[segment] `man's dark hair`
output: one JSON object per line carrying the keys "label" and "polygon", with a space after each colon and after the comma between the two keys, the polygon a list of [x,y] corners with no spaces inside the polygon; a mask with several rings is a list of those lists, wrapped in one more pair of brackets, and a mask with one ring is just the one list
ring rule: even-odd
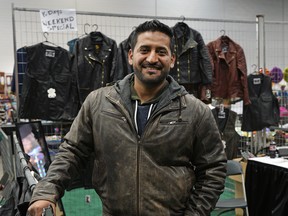
{"label": "man's dark hair", "polygon": [[139,34],[146,32],[153,32],[158,31],[167,35],[170,39],[170,47],[172,54],[174,49],[174,44],[173,33],[170,27],[163,23],[162,23],[158,20],[150,20],[152,21],[147,21],[141,24],[134,30],[133,35],[131,42],[131,49],[134,50]]}

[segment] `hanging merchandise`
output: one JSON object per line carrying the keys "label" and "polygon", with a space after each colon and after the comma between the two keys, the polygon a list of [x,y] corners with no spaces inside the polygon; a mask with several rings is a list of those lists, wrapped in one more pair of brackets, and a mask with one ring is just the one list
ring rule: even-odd
{"label": "hanging merchandise", "polygon": [[[264,74],[270,76],[270,72],[266,67],[265,70]],[[263,68],[260,68],[259,71],[261,73],[263,73]]]}
{"label": "hanging merchandise", "polygon": [[128,74],[132,73],[133,72],[133,68],[132,65],[129,64],[128,59],[128,53],[131,48],[131,41],[133,37],[134,33],[134,31],[132,31],[127,39],[126,39],[120,43],[118,47],[117,58],[117,62],[115,71],[117,75],[117,76],[116,80],[119,80],[123,78]]}
{"label": "hanging merchandise", "polygon": [[75,44],[72,63],[72,69],[73,73],[76,77],[77,81],[77,87],[79,95],[80,104],[82,104],[89,93],[94,90],[105,86],[110,83],[116,80],[117,76],[115,73],[115,68],[117,56],[117,46],[116,41],[108,37],[102,33],[98,31],[92,31],[86,36],[77,40]]}
{"label": "hanging merchandise", "polygon": [[[68,48],[69,46],[69,52],[73,53],[74,52],[74,48],[77,40],[78,40],[83,37],[88,35],[89,33],[87,31],[87,27],[90,27],[90,24],[89,23],[85,23],[83,26],[84,34],[76,38],[74,38],[70,40],[67,43]],[[97,31],[98,26],[94,24],[92,27],[95,27]]]}
{"label": "hanging merchandise", "polygon": [[286,67],[283,72],[283,77],[286,82],[288,82],[288,67]]}
{"label": "hanging merchandise", "polygon": [[19,96],[20,98],[22,93],[23,79],[26,71],[27,65],[27,54],[26,47],[21,47],[16,51],[17,55],[17,65],[16,64],[14,67],[13,75],[11,83],[11,92],[15,94],[16,94],[16,77],[15,67],[17,66],[18,71],[18,86]]}
{"label": "hanging merchandise", "polygon": [[206,103],[211,103],[210,91],[209,87],[212,81],[212,69],[210,60],[208,50],[203,39],[201,34],[197,31],[189,27],[185,22],[179,22],[171,28],[173,32],[175,40],[174,51],[176,55],[175,67],[171,69],[170,74],[176,81],[184,86],[188,92],[192,94]]}
{"label": "hanging merchandise", "polygon": [[212,112],[217,124],[219,131],[221,135],[222,141],[225,147],[225,150],[228,161],[229,160],[236,158],[238,154],[238,148],[240,144],[240,142],[241,136],[236,132],[235,127],[237,117],[237,113],[231,110],[230,109],[220,105],[220,107],[215,107],[217,108],[212,109]]}
{"label": "hanging merchandise", "polygon": [[69,52],[72,53],[73,53],[74,48],[75,44],[78,39],[79,38],[75,38],[73,39],[68,41],[67,44],[69,48]]}
{"label": "hanging merchandise", "polygon": [[226,35],[222,35],[222,36],[213,41],[209,42],[207,45],[211,57],[213,72],[213,79],[211,89],[212,98],[230,99],[231,103],[235,103],[243,99],[244,104],[246,105],[250,103],[248,92],[247,81],[247,68],[245,56],[244,51],[240,45],[235,42]]}
{"label": "hanging merchandise", "polygon": [[70,109],[72,108],[69,104],[69,100],[72,100],[69,95],[72,79],[72,75],[70,71],[70,53],[65,49],[55,45],[45,42],[26,47],[27,57],[27,67],[23,79],[22,94],[20,98],[19,115],[20,118],[29,119],[58,120],[66,120],[71,119],[72,114]]}
{"label": "hanging merchandise", "polygon": [[274,67],[270,70],[270,74],[269,74],[273,83],[279,83],[283,78],[283,74],[282,70],[278,67]]}
{"label": "hanging merchandise", "polygon": [[251,103],[243,106],[243,120],[241,130],[244,131],[257,131],[261,130],[266,127],[273,126],[277,126],[279,122],[280,118],[279,105],[278,101],[272,91],[272,82],[270,77],[260,73],[258,74],[250,74],[248,77],[248,82],[249,96]]}

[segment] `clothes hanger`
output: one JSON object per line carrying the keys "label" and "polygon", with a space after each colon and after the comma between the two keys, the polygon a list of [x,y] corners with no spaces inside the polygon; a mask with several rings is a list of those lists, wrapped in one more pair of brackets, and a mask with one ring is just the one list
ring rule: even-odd
{"label": "clothes hanger", "polygon": [[220,30],[221,36],[221,40],[226,43],[227,43],[228,38],[229,39],[227,35],[226,36],[226,31],[223,29]]}
{"label": "clothes hanger", "polygon": [[260,73],[258,69],[258,66],[256,64],[252,64],[251,66],[253,69],[252,75],[259,75]]}
{"label": "clothes hanger", "polygon": [[90,35],[89,33],[92,43],[97,44],[101,44],[103,41],[103,37],[101,33],[102,32],[96,31],[98,30],[98,26],[97,24],[93,24],[92,26],[92,30],[94,27],[94,30],[90,32]]}
{"label": "clothes hanger", "polygon": [[181,26],[187,27],[186,26],[188,25],[185,23],[185,19],[186,19],[184,15],[182,15],[180,16],[181,20],[181,21],[177,23]]}
{"label": "clothes hanger", "polygon": [[90,24],[89,23],[85,23],[83,27],[84,34],[83,34],[77,38],[79,39],[88,35],[87,28],[88,27],[90,27]]}
{"label": "clothes hanger", "polygon": [[182,24],[185,20],[186,19],[184,15],[181,15],[180,18],[182,18],[182,22],[181,20]]}
{"label": "clothes hanger", "polygon": [[221,35],[220,39],[221,39],[222,52],[225,53],[227,53],[229,48],[229,43],[230,39],[229,38],[226,34],[226,31],[223,29],[220,30]]}
{"label": "clothes hanger", "polygon": [[226,31],[223,29],[221,29],[220,32],[221,33],[223,34],[220,36],[225,37],[226,35]]}
{"label": "clothes hanger", "polygon": [[185,36],[186,34],[186,33],[189,27],[185,22],[185,18],[186,19],[184,15],[182,15],[180,16],[181,20],[182,21],[177,22],[175,26],[176,27],[182,31]]}
{"label": "clothes hanger", "polygon": [[53,47],[57,47],[59,46],[54,43],[49,41],[48,40],[49,33],[47,32],[43,32],[43,36],[45,39],[46,40],[41,43],[51,46],[52,45]]}

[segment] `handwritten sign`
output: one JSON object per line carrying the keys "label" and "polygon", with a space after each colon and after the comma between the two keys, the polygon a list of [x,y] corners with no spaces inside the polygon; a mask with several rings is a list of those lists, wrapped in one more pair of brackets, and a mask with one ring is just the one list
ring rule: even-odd
{"label": "handwritten sign", "polygon": [[40,10],[40,15],[42,27],[42,31],[45,32],[50,32],[69,31],[77,31],[76,14],[76,10],[74,9],[67,9],[63,10]]}

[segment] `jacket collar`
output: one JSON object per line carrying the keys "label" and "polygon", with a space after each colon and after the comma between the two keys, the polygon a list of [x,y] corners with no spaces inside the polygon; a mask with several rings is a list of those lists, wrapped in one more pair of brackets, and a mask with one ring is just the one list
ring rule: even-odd
{"label": "jacket collar", "polygon": [[130,34],[128,38],[123,41],[122,44],[125,50],[129,51],[129,50],[131,47],[131,42],[133,38],[135,31],[134,29]]}
{"label": "jacket collar", "polygon": [[[157,109],[167,105],[173,100],[188,93],[183,86],[181,86],[169,75],[168,74],[167,80],[169,84],[168,88],[163,92],[161,96],[157,106],[158,107]],[[116,82],[114,85],[114,88],[123,101],[126,106],[126,107],[132,114],[131,97],[130,84],[134,78],[134,73],[130,74],[129,74],[121,80]],[[111,93],[110,91],[109,95],[113,97]]]}
{"label": "jacket collar", "polygon": [[[91,60],[101,62],[99,63],[103,63],[108,56],[109,56],[112,51],[113,53],[113,46],[116,42],[113,39],[109,38],[105,35],[100,32],[92,32],[94,33],[90,33],[89,35],[85,37],[80,39],[81,40],[85,51],[87,51],[87,55]],[[102,50],[96,56],[95,51],[96,50],[97,52],[97,48],[98,49]],[[93,39],[91,39],[91,35],[93,35],[95,41],[93,44]]]}
{"label": "jacket collar", "polygon": [[178,56],[190,49],[191,49],[197,46],[198,44],[194,39],[194,35],[192,30],[187,24],[182,22],[178,22],[172,29],[174,33],[174,36],[176,45],[178,44],[180,40],[184,40],[184,45],[182,48],[182,49],[181,53],[177,53]]}
{"label": "jacket collar", "polygon": [[[227,36],[222,36],[218,38],[217,38],[215,42],[215,50],[219,58],[225,59],[228,64],[236,58],[235,55],[237,52],[235,44],[236,44],[232,39]],[[227,52],[226,53],[222,51],[222,45],[224,44],[224,40],[225,41],[229,48]]]}

